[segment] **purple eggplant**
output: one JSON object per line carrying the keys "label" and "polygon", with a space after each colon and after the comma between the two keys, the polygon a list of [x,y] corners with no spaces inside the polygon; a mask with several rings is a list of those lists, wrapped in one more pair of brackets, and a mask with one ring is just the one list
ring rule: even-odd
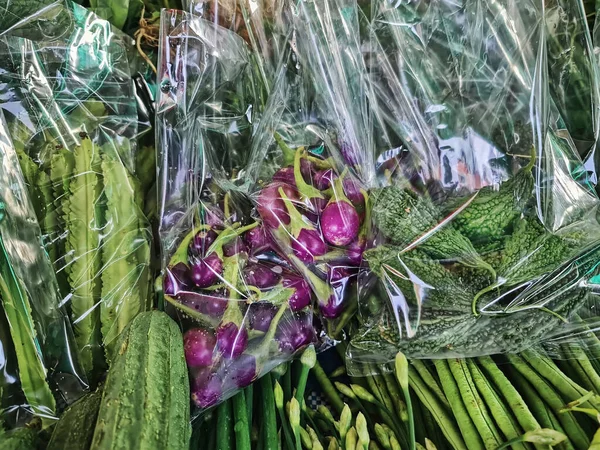
{"label": "purple eggplant", "polygon": [[262,224],[248,231],[244,234],[243,238],[251,254],[254,254],[271,250],[273,249],[273,242],[272,238],[270,234]]}
{"label": "purple eggplant", "polygon": [[360,226],[360,218],[354,206],[348,201],[342,199],[336,200],[332,199],[323,211],[321,218],[321,229],[326,240],[331,244],[337,246],[346,246],[356,239]]}
{"label": "purple eggplant", "polygon": [[310,305],[312,295],[310,286],[302,277],[296,276],[288,275],[283,278],[282,284],[286,288],[293,288],[294,292],[289,299],[289,306],[292,311],[298,311]]}
{"label": "purple eggplant", "polygon": [[272,182],[262,189],[258,197],[258,211],[266,226],[273,228],[278,228],[281,224],[285,225],[289,224],[290,218],[284,203],[280,195],[280,189],[282,189],[286,196],[293,201],[296,200],[298,195],[296,190],[288,184],[279,182]]}
{"label": "purple eggplant", "polygon": [[299,259],[305,263],[312,263],[316,257],[324,255],[328,251],[328,247],[320,234],[316,229],[306,228],[302,228],[297,236],[292,239],[291,247],[293,252]]}
{"label": "purple eggplant", "polygon": [[165,295],[174,296],[179,292],[186,289],[191,285],[190,270],[184,263],[180,262],[166,270],[163,282],[163,291]]}
{"label": "purple eggplant", "polygon": [[270,303],[264,302],[259,302],[252,304],[249,308],[249,320],[250,328],[258,331],[267,332],[272,321],[277,311],[277,307],[276,307]]}
{"label": "purple eggplant", "polygon": [[296,183],[294,174],[294,170],[293,166],[288,166],[278,170],[272,177],[273,182],[280,182],[288,184],[295,187]]}
{"label": "purple eggplant", "polygon": [[189,367],[206,367],[211,365],[212,363],[214,351],[217,340],[214,334],[209,330],[198,328],[194,328],[187,331],[184,336],[184,347],[186,362]]}
{"label": "purple eggplant", "polygon": [[201,230],[195,235],[190,243],[190,255],[202,257],[207,254],[206,253],[208,249],[216,239],[218,236],[214,230],[210,229],[211,230]]}
{"label": "purple eggplant", "polygon": [[191,280],[197,287],[206,288],[211,286],[217,283],[223,270],[223,263],[219,256],[214,252],[193,264],[191,268]]}
{"label": "purple eggplant", "polygon": [[195,405],[203,409],[214,405],[220,400],[222,393],[222,381],[215,374],[211,372],[209,368],[202,369],[192,378],[191,389],[191,398]]}
{"label": "purple eggplant", "polygon": [[250,264],[244,268],[244,276],[247,284],[254,286],[260,289],[267,289],[276,285],[281,280],[281,267],[278,272],[271,267],[264,264]]}
{"label": "purple eggplant", "polygon": [[239,327],[233,322],[228,322],[219,326],[217,330],[217,347],[226,359],[234,359],[239,357],[246,349],[248,342],[248,333],[244,326]]}
{"label": "purple eggplant", "polygon": [[284,353],[292,354],[316,340],[315,332],[310,322],[307,317],[294,317],[284,322],[280,322],[276,335],[276,339],[279,344],[280,350]]}
{"label": "purple eggplant", "polygon": [[217,318],[222,316],[227,306],[228,299],[224,296],[223,292],[215,291],[208,293],[200,293],[192,291],[181,291],[177,294],[176,298],[180,303],[203,314]]}

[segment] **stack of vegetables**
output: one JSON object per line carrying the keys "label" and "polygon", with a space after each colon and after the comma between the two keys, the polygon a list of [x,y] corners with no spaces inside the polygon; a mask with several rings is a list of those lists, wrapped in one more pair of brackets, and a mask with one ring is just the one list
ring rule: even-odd
{"label": "stack of vegetables", "polygon": [[[596,87],[575,87],[597,79],[581,43],[590,37],[580,30],[579,0],[547,5],[537,25],[549,26],[548,58],[561,74],[541,83],[549,100],[540,107],[530,74],[499,89],[491,79],[473,89],[467,76],[457,86],[410,75],[435,72],[437,53],[415,55],[413,38],[429,26],[435,29],[428,38],[443,48],[448,30],[438,24],[489,29],[480,18],[499,19],[515,43],[523,44],[523,12],[514,1],[505,0],[517,12],[508,26],[502,2],[470,1],[449,17],[433,18],[434,13],[457,5],[365,3],[331,0],[295,5],[228,5],[224,12],[206,11],[194,0],[185,5],[228,28],[174,10],[162,12],[173,34],[161,44],[160,82],[158,134],[159,200],[152,195],[155,167],[151,137],[141,135],[144,109],[130,79],[143,44],[155,44],[156,29],[147,27],[141,3],[94,2],[88,7],[138,38],[136,44],[84,8],[67,0],[35,9],[41,14],[20,22],[0,11],[0,22],[13,26],[0,37],[0,102],[9,111],[7,125],[0,121],[0,201],[0,449],[146,449],[333,450],[596,448],[600,445],[600,342],[596,328],[600,227],[596,216],[600,201],[592,188]],[[466,45],[463,39],[450,46],[452,81],[465,64],[475,71],[495,66],[498,48],[489,46],[489,60],[470,66],[480,49],[457,56]],[[500,100],[490,127],[474,119],[482,98]],[[295,80],[299,99],[283,98],[290,117],[282,118],[280,93],[287,88],[286,75]],[[153,261],[149,217],[157,218],[162,260]],[[499,50],[514,71],[532,59],[527,50],[516,60],[508,58],[519,44]],[[538,123],[521,122],[525,105],[548,114]],[[573,36],[573,68],[560,52],[564,36]],[[498,132],[500,120],[514,105],[519,117]],[[452,128],[463,119],[470,125],[464,136],[452,136]],[[559,25],[564,11],[576,14],[573,26]],[[50,28],[40,38],[50,16],[67,29]],[[479,13],[462,23],[460,13],[476,9]],[[153,263],[164,270],[151,284]],[[440,100],[422,112],[423,100]],[[542,5],[532,1],[531,19]],[[158,6],[147,2],[154,21]]]}

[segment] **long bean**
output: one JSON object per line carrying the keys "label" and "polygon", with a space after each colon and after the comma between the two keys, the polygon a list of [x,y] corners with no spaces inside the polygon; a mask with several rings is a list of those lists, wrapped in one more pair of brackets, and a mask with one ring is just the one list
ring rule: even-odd
{"label": "long bean", "polygon": [[530,410],[527,404],[519,392],[499,368],[491,357],[482,357],[477,360],[484,371],[506,401],[510,409],[515,416],[518,422],[524,431],[532,431],[540,428],[540,425]]}
{"label": "long bean", "polygon": [[437,396],[432,393],[424,382],[419,376],[417,372],[409,370],[409,380],[410,386],[433,417],[445,437],[453,448],[461,450],[467,448],[462,436],[455,422],[451,416],[451,412],[443,407]]}
{"label": "long bean", "polygon": [[322,391],[328,399],[329,403],[335,410],[339,414],[343,410],[344,403],[338,393],[321,366],[317,361],[314,366],[312,370],[313,375],[314,375],[321,387]]}
{"label": "long bean", "polygon": [[497,448],[501,443],[500,434],[484,403],[476,389],[466,364],[465,360],[458,359],[448,360],[448,365],[455,381],[468,412],[486,448],[493,449]]}
{"label": "long bean", "polygon": [[[514,368],[532,384],[541,397],[548,405],[552,411],[557,412],[561,410],[564,405],[563,401],[547,382],[530,367],[520,356],[514,355],[509,355],[508,358]],[[559,414],[558,418],[564,429],[576,448],[587,448],[589,445],[589,440],[578,422],[570,412]]]}
{"label": "long bean", "polygon": [[[429,370],[424,362],[420,360],[412,360],[411,364],[428,387],[431,392],[438,397],[438,400],[450,411],[450,405],[441,388],[438,382],[433,375]],[[408,371],[412,370],[410,367]]]}
{"label": "long bean", "polygon": [[[475,386],[477,390],[480,394],[488,407],[491,415],[502,432],[505,438],[509,440],[518,438],[522,433],[511,413],[505,406],[479,368],[476,363],[471,360],[467,360],[467,366]],[[521,443],[513,444],[513,448],[518,449],[525,450],[526,446]]]}
{"label": "long bean", "polygon": [[234,448],[233,443],[232,426],[233,420],[231,406],[231,401],[227,400],[217,407],[217,419],[216,430],[217,450],[230,450]]}
{"label": "long bean", "polygon": [[244,389],[233,396],[233,408],[235,424],[234,428],[236,439],[236,450],[251,450],[250,428],[248,420],[246,402]]}
{"label": "long bean", "polygon": [[452,375],[448,362],[441,360],[436,360],[435,365],[444,393],[450,404],[452,412],[462,433],[465,443],[469,449],[485,448],[483,442],[477,430],[470,417],[464,404],[458,387]]}

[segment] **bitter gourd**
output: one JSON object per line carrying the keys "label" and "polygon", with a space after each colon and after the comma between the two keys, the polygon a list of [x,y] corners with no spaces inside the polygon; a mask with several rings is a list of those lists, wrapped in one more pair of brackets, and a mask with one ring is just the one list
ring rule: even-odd
{"label": "bitter gourd", "polygon": [[379,231],[394,244],[400,246],[415,246],[436,260],[457,260],[466,265],[485,269],[494,274],[493,268],[480,257],[469,240],[454,228],[451,223],[444,223],[440,212],[427,196],[419,196],[413,192],[396,186],[390,186],[375,191],[370,195],[373,201],[372,214],[373,221]]}
{"label": "bitter gourd", "polygon": [[111,357],[112,361],[105,384],[92,444],[95,450],[161,449],[188,450],[191,431],[189,420],[189,384],[181,333],[175,322],[162,312],[152,311],[139,314],[123,332]]}
{"label": "bitter gourd", "polygon": [[538,307],[516,309],[512,312],[498,312],[494,314],[475,316],[463,308],[427,307],[422,310],[418,332],[414,338],[408,338],[400,333],[394,317],[389,310],[383,311],[377,321],[365,323],[351,341],[351,349],[377,354],[383,359],[393,360],[395,353],[400,350],[410,357],[425,358],[433,356],[454,357],[477,356],[491,352],[506,353],[518,353],[557,333],[568,319],[572,317],[585,304],[590,292],[590,287],[579,282],[583,279],[591,280],[600,275],[600,245],[584,251],[575,262],[563,265],[543,278],[547,281],[530,287],[523,295],[527,294],[527,303]]}
{"label": "bitter gourd", "polygon": [[531,160],[526,166],[512,177],[500,185],[498,189],[493,186],[487,186],[481,189],[471,203],[453,219],[454,226],[478,248],[489,245],[502,239],[510,233],[513,221],[521,215],[526,204],[532,197],[534,185],[532,170],[535,163],[535,155],[532,150]]}

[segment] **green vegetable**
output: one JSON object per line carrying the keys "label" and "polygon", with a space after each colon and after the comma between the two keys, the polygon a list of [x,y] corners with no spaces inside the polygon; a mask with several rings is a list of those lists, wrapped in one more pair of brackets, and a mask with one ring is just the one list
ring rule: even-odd
{"label": "green vegetable", "polygon": [[220,404],[217,408],[217,427],[216,431],[217,435],[217,450],[230,450],[234,448],[233,441],[233,430],[231,426],[233,422],[231,401],[227,400]]}
{"label": "green vegetable", "polygon": [[[56,403],[46,379],[46,369],[44,365],[44,358],[37,337],[37,333],[28,294],[22,282],[15,273],[8,258],[3,239],[0,235],[0,297],[10,330],[10,334],[14,345],[19,372],[21,388],[33,413],[41,417],[54,417]],[[0,215],[5,214],[2,209]]]}
{"label": "green vegetable", "polygon": [[93,438],[96,421],[102,397],[102,390],[97,390],[86,395],[77,401],[65,411],[56,425],[53,431],[47,450],[63,450],[67,448],[74,450],[89,450]]}
{"label": "green vegetable", "polygon": [[63,205],[67,235],[65,243],[65,260],[67,264],[65,268],[72,291],[71,307],[75,339],[80,352],[80,360],[83,368],[90,379],[94,378],[92,371],[102,358],[100,326],[100,308],[98,304],[100,297],[100,281],[98,275],[100,267],[99,250],[100,238],[99,231],[101,226],[96,215],[96,207],[102,188],[98,174],[95,169],[97,164],[98,150],[88,137],[81,139],[81,145],[73,150],[74,166],[74,174],[69,185],[69,193]]}
{"label": "green vegetable", "polygon": [[500,277],[504,278],[507,285],[513,285],[532,280],[554,269],[575,255],[585,244],[583,232],[573,233],[565,237],[549,233],[537,219],[534,217],[517,220],[514,230],[504,247],[497,272]]}
{"label": "green vegetable", "polygon": [[506,236],[510,234],[513,221],[522,214],[525,205],[532,197],[534,182],[532,171],[536,160],[534,150],[532,150],[531,158],[528,164],[514,176],[502,183],[498,189],[494,186],[487,186],[479,190],[472,202],[454,218],[453,223],[457,230],[469,239],[478,248],[501,240]]}
{"label": "green vegetable", "polygon": [[124,450],[134,448],[167,448],[175,450],[188,450],[191,431],[189,421],[189,407],[190,391],[187,371],[185,363],[182,335],[175,322],[162,312],[152,311],[139,314],[122,334],[116,347],[105,385],[92,445],[95,450]]}
{"label": "green vegetable", "polygon": [[0,450],[31,450],[37,448],[40,443],[38,433],[38,431],[35,426],[26,426],[7,433],[0,442]]}
{"label": "green vegetable", "polygon": [[104,193],[106,200],[105,226],[103,232],[101,255],[103,269],[101,276],[102,285],[100,311],[101,327],[106,354],[109,360],[117,337],[131,320],[140,312],[145,310],[147,305],[148,270],[150,255],[150,246],[146,223],[142,213],[136,204],[136,195],[139,188],[127,169],[109,145],[102,147],[102,171],[104,183]]}
{"label": "green vegetable", "polygon": [[371,197],[373,202],[372,213],[373,222],[381,233],[393,243],[403,250],[408,246],[417,247],[431,258],[439,260],[457,260],[465,265],[480,268],[488,271],[493,274],[494,269],[479,256],[470,241],[458,231],[454,227],[451,223],[443,223],[441,213],[427,196],[420,196],[411,191],[395,186],[390,186],[372,192]]}
{"label": "green vegetable", "polygon": [[232,397],[233,409],[233,413],[235,424],[234,429],[236,440],[236,449],[245,450],[251,450],[250,429],[247,412],[247,408],[244,390],[242,390]]}

